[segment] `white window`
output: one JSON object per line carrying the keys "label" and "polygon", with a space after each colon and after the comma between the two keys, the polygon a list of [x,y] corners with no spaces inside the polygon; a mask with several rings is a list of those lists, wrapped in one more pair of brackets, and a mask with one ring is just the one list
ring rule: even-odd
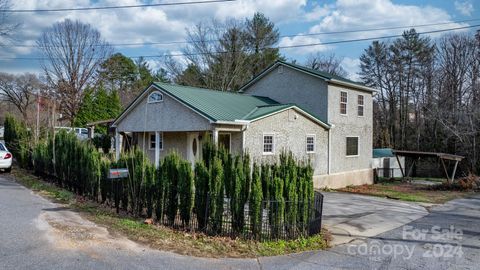
{"label": "white window", "polygon": [[359,154],[359,137],[346,137],[346,156],[358,156]]}
{"label": "white window", "polygon": [[274,152],[274,135],[272,134],[264,134],[263,137],[263,154],[273,154]]}
{"label": "white window", "polygon": [[[151,150],[154,150],[156,146],[155,133],[150,133],[150,135],[149,146]],[[164,133],[160,132],[159,141],[159,149],[162,150],[163,150],[163,134]]]}
{"label": "white window", "polygon": [[155,91],[151,93],[148,97],[148,103],[153,103],[162,102],[163,100],[163,96],[160,91]]}
{"label": "white window", "polygon": [[364,116],[364,96],[362,95],[358,95],[358,116]]}
{"label": "white window", "polygon": [[306,152],[309,153],[314,153],[315,151],[315,135],[307,135],[306,138]]}
{"label": "white window", "polygon": [[345,115],[347,114],[348,95],[348,93],[344,91],[341,91],[340,94],[340,114]]}

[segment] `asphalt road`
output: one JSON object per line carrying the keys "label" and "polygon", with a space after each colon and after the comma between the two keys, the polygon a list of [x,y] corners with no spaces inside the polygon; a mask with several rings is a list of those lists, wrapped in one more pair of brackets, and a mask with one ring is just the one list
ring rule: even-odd
{"label": "asphalt road", "polygon": [[5,175],[0,174],[0,269],[266,269],[418,269],[477,269],[480,264],[480,197],[452,201],[444,205],[432,208],[429,214],[401,227],[364,240],[356,240],[352,243],[337,246],[327,251],[318,251],[275,257],[264,257],[256,259],[210,259],[189,257],[150,249],[136,244],[124,238],[112,236],[103,228],[84,220],[76,214],[42,198],[14,182]]}

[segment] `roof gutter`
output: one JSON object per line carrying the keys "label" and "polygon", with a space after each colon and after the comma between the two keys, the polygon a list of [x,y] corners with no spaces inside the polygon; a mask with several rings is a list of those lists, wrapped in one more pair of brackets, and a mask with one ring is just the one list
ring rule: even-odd
{"label": "roof gutter", "polygon": [[328,81],[336,84],[341,85],[358,89],[370,92],[376,93],[377,91],[376,89],[365,86],[360,85],[358,84],[350,83],[343,81],[342,81],[335,79],[329,79]]}
{"label": "roof gutter", "polygon": [[218,124],[235,125],[239,125],[244,126],[249,124],[250,122],[251,121],[240,120],[230,121],[226,121],[216,120],[218,121],[214,121],[213,123]]}

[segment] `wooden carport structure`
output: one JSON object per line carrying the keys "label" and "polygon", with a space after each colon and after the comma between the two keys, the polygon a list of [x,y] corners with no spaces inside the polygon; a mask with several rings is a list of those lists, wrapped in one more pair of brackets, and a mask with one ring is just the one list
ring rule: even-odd
{"label": "wooden carport structure", "polygon": [[[453,182],[457,168],[458,164],[464,157],[462,156],[450,154],[435,152],[408,151],[404,150],[392,150],[392,151],[400,165],[400,169],[403,177],[410,177],[411,172],[413,167],[418,160],[422,158],[437,158],[441,163],[443,167],[447,180],[451,183]],[[413,158],[413,162],[410,167],[406,176],[404,169],[400,164],[398,156],[410,157]],[[454,166],[451,175],[449,173],[446,165],[444,160],[455,161]]]}

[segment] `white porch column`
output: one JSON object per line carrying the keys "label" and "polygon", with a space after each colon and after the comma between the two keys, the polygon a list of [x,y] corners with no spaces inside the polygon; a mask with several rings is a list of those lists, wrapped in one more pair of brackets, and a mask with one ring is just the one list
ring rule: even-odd
{"label": "white porch column", "polygon": [[122,137],[119,133],[117,129],[115,131],[115,159],[117,162],[120,158],[121,149],[122,143]]}
{"label": "white porch column", "polygon": [[155,164],[156,168],[158,168],[160,164],[160,135],[161,135],[159,131],[155,131]]}
{"label": "white porch column", "polygon": [[213,141],[215,145],[218,145],[218,130],[215,128],[213,131]]}

